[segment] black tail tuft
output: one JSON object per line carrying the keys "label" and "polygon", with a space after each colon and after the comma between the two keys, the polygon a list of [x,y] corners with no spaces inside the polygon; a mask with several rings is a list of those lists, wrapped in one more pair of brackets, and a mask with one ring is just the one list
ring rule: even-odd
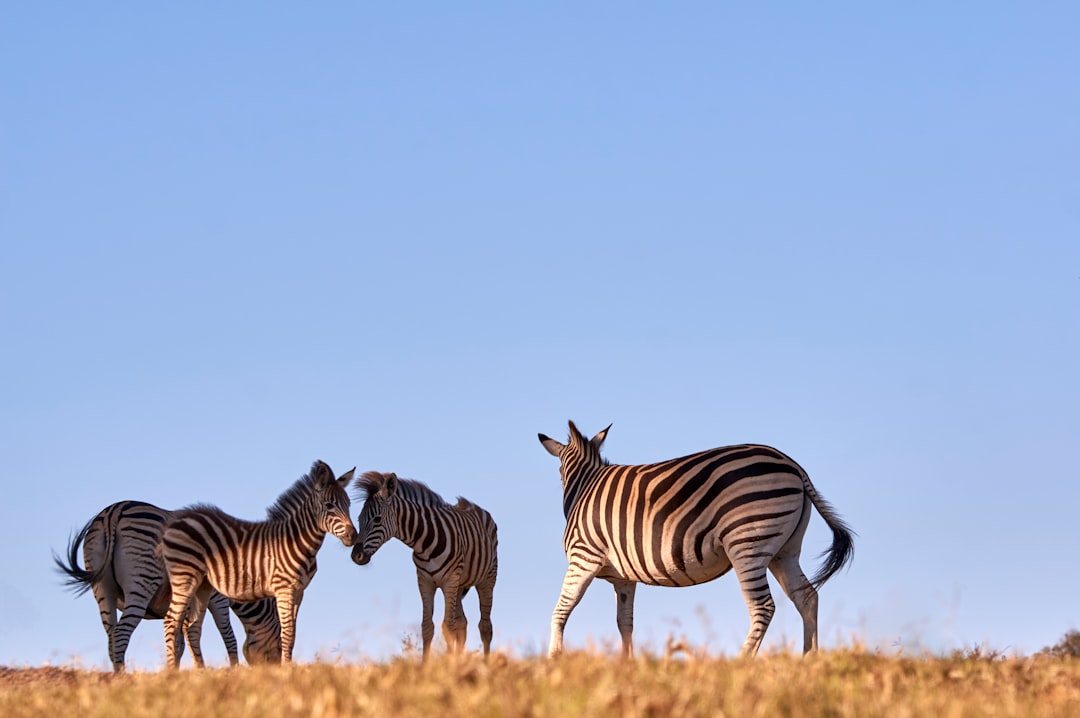
{"label": "black tail tuft", "polygon": [[67,562],[53,552],[53,558],[58,572],[66,576],[64,584],[78,596],[83,594],[91,588],[93,584],[101,579],[101,569],[97,572],[90,572],[80,567],[78,559],[79,549],[85,538],[93,522],[93,520],[84,526],[73,538],[69,540]]}
{"label": "black tail tuft", "polygon": [[834,514],[825,517],[827,522],[833,533],[833,540],[830,548],[820,555],[828,558],[811,580],[813,587],[817,589],[836,573],[845,567],[853,558],[854,547],[853,543],[854,533],[843,520]]}

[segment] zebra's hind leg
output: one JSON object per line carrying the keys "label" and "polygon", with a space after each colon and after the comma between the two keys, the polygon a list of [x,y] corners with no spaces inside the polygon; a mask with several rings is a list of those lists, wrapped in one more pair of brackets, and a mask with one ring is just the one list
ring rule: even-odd
{"label": "zebra's hind leg", "polygon": [[211,589],[205,581],[196,592],[193,597],[186,612],[183,627],[183,634],[190,648],[195,665],[199,668],[205,667],[201,649],[201,638],[203,625]]}
{"label": "zebra's hind leg", "polygon": [[636,582],[620,580],[612,580],[611,582],[614,588],[617,602],[617,624],[622,642],[622,658],[633,658],[633,647],[632,638],[634,619],[634,602],[636,590]]}
{"label": "zebra's hind leg", "polygon": [[123,651],[119,655],[119,660],[117,660],[117,654],[114,648],[115,644],[114,636],[117,624],[118,590],[115,581],[110,578],[92,585],[92,590],[99,607],[100,618],[107,637],[109,657],[113,665],[114,672],[123,672],[125,668]]}
{"label": "zebra's hind leg", "polygon": [[[144,600],[133,600],[125,604],[122,609],[120,619],[113,628],[110,638],[110,652],[114,667],[114,671],[123,672],[125,668],[125,657],[132,633],[146,615],[146,608]],[[181,644],[180,651],[184,648]]]}
{"label": "zebra's hind leg", "polygon": [[180,657],[183,651],[183,644],[182,625],[193,597],[194,590],[199,582],[199,577],[188,575],[184,576],[170,576],[171,592],[170,607],[163,618],[167,669],[178,669]]}
{"label": "zebra's hind leg", "polygon": [[489,655],[493,632],[493,625],[490,617],[493,601],[493,595],[494,583],[479,585],[476,587],[479,603],[480,616],[478,626],[485,656]]}
{"label": "zebra's hind leg", "polygon": [[799,555],[797,554],[778,555],[770,565],[770,569],[776,578],[784,592],[795,605],[803,621],[804,635],[804,654],[818,650],[818,640],[817,620],[818,616],[818,594],[803,572],[799,564]]}
{"label": "zebra's hind leg", "polygon": [[232,627],[230,616],[230,603],[228,598],[215,591],[210,596],[208,607],[220,634],[224,642],[231,666],[236,666],[239,662],[236,637]]}
{"label": "zebra's hind leg", "polygon": [[743,559],[733,557],[732,562],[750,617],[750,628],[740,652],[740,657],[752,657],[756,655],[775,611],[775,604],[771,594],[766,571],[770,557],[756,554]]}

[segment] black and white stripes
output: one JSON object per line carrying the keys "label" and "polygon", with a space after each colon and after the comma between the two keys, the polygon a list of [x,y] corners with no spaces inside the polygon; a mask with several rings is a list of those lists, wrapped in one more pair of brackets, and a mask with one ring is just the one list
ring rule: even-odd
{"label": "black and white stripes", "polygon": [[497,574],[497,526],[487,511],[462,498],[451,505],[422,483],[376,472],[366,472],[356,482],[366,499],[358,519],[358,533],[352,556],[356,564],[366,565],[381,545],[391,538],[396,538],[412,548],[423,609],[421,626],[424,658],[428,655],[434,634],[433,613],[435,590],[442,589],[445,602],[443,632],[447,647],[452,651],[461,651],[465,644],[467,620],[462,609],[462,598],[470,587],[476,587],[480,608],[479,628],[485,656],[489,653],[492,634],[491,609]]}
{"label": "black and white stripes", "polygon": [[[69,543],[66,560],[53,556],[58,568],[67,578],[66,583],[79,594],[91,589],[99,606],[100,617],[108,638],[110,659],[116,672],[124,671],[126,651],[133,631],[143,619],[162,619],[169,605],[170,593],[163,563],[155,554],[155,548],[171,512],[148,503],[128,500],[115,503],[100,511]],[[200,639],[205,611],[208,607],[225,643],[231,665],[238,662],[237,645],[230,621],[228,600],[216,592],[211,592],[206,606],[192,606],[185,616],[183,631],[197,666],[203,666]],[[269,630],[277,626],[276,616],[270,624],[263,606],[238,603],[234,608],[248,632],[244,655],[250,663],[263,661],[280,654],[277,636],[269,639]],[[79,545],[83,548],[84,569],[78,566]],[[177,653],[183,652],[183,643],[179,643]],[[117,609],[122,613],[118,621],[116,615]]]}
{"label": "black and white stripes", "polygon": [[[617,594],[617,621],[626,655],[632,655],[633,606],[636,583],[666,586],[687,586],[708,582],[734,568],[750,613],[751,627],[740,653],[755,655],[775,610],[766,574],[769,569],[797,608],[804,624],[804,652],[817,648],[817,588],[852,559],[853,534],[828,503],[818,495],[805,471],[786,455],[768,446],[750,445],[723,447],[655,464],[622,466],[609,465],[599,454],[608,429],[588,440],[570,423],[570,441],[565,445],[540,433],[541,444],[561,462],[564,514],[567,520],[563,541],[569,565],[552,619],[549,654],[561,653],[565,622],[595,577],[611,581]],[[833,540],[826,561],[811,582],[798,565],[802,540],[814,505],[832,530]]]}
{"label": "black and white stripes", "polygon": [[193,596],[201,597],[213,588],[236,602],[274,598],[280,623],[281,662],[291,661],[295,637],[296,616],[305,589],[316,572],[316,555],[327,533],[332,534],[351,547],[356,531],[348,514],[350,503],[346,488],[353,475],[352,469],[337,480],[325,462],[316,461],[309,474],[302,477],[269,508],[267,520],[260,522],[243,521],[228,515],[215,507],[203,505],[177,512],[166,525],[159,545],[172,591],[172,600],[165,618],[166,655],[168,666],[176,668],[178,660],[176,645],[180,620]]}

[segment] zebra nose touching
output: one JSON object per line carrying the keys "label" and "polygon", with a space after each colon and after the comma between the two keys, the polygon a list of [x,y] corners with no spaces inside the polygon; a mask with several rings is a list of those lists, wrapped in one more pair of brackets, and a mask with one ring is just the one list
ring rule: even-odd
{"label": "zebra nose touching", "polygon": [[362,566],[368,564],[371,558],[371,555],[364,552],[363,545],[355,544],[351,553],[352,560],[358,565]]}

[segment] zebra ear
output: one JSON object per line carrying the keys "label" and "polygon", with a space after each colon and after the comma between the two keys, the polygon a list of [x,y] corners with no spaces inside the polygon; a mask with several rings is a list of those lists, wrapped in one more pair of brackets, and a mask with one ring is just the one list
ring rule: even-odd
{"label": "zebra ear", "polygon": [[398,477],[393,473],[384,474],[384,483],[378,493],[382,498],[387,499],[391,498],[396,493],[399,484]]}
{"label": "zebra ear", "polygon": [[538,438],[540,442],[548,452],[554,456],[559,457],[565,447],[565,445],[541,433],[538,433]]}
{"label": "zebra ear", "polygon": [[320,487],[324,487],[333,481],[333,473],[331,469],[325,462],[318,460],[312,465],[311,474],[315,480],[316,486]]}
{"label": "zebra ear", "polygon": [[599,449],[606,438],[608,432],[612,425],[613,424],[609,424],[606,428],[599,432],[591,439],[591,443],[595,449],[599,450]]}
{"label": "zebra ear", "polygon": [[337,480],[338,484],[343,490],[347,488],[349,483],[353,480],[354,473],[356,467],[353,468],[341,475]]}

